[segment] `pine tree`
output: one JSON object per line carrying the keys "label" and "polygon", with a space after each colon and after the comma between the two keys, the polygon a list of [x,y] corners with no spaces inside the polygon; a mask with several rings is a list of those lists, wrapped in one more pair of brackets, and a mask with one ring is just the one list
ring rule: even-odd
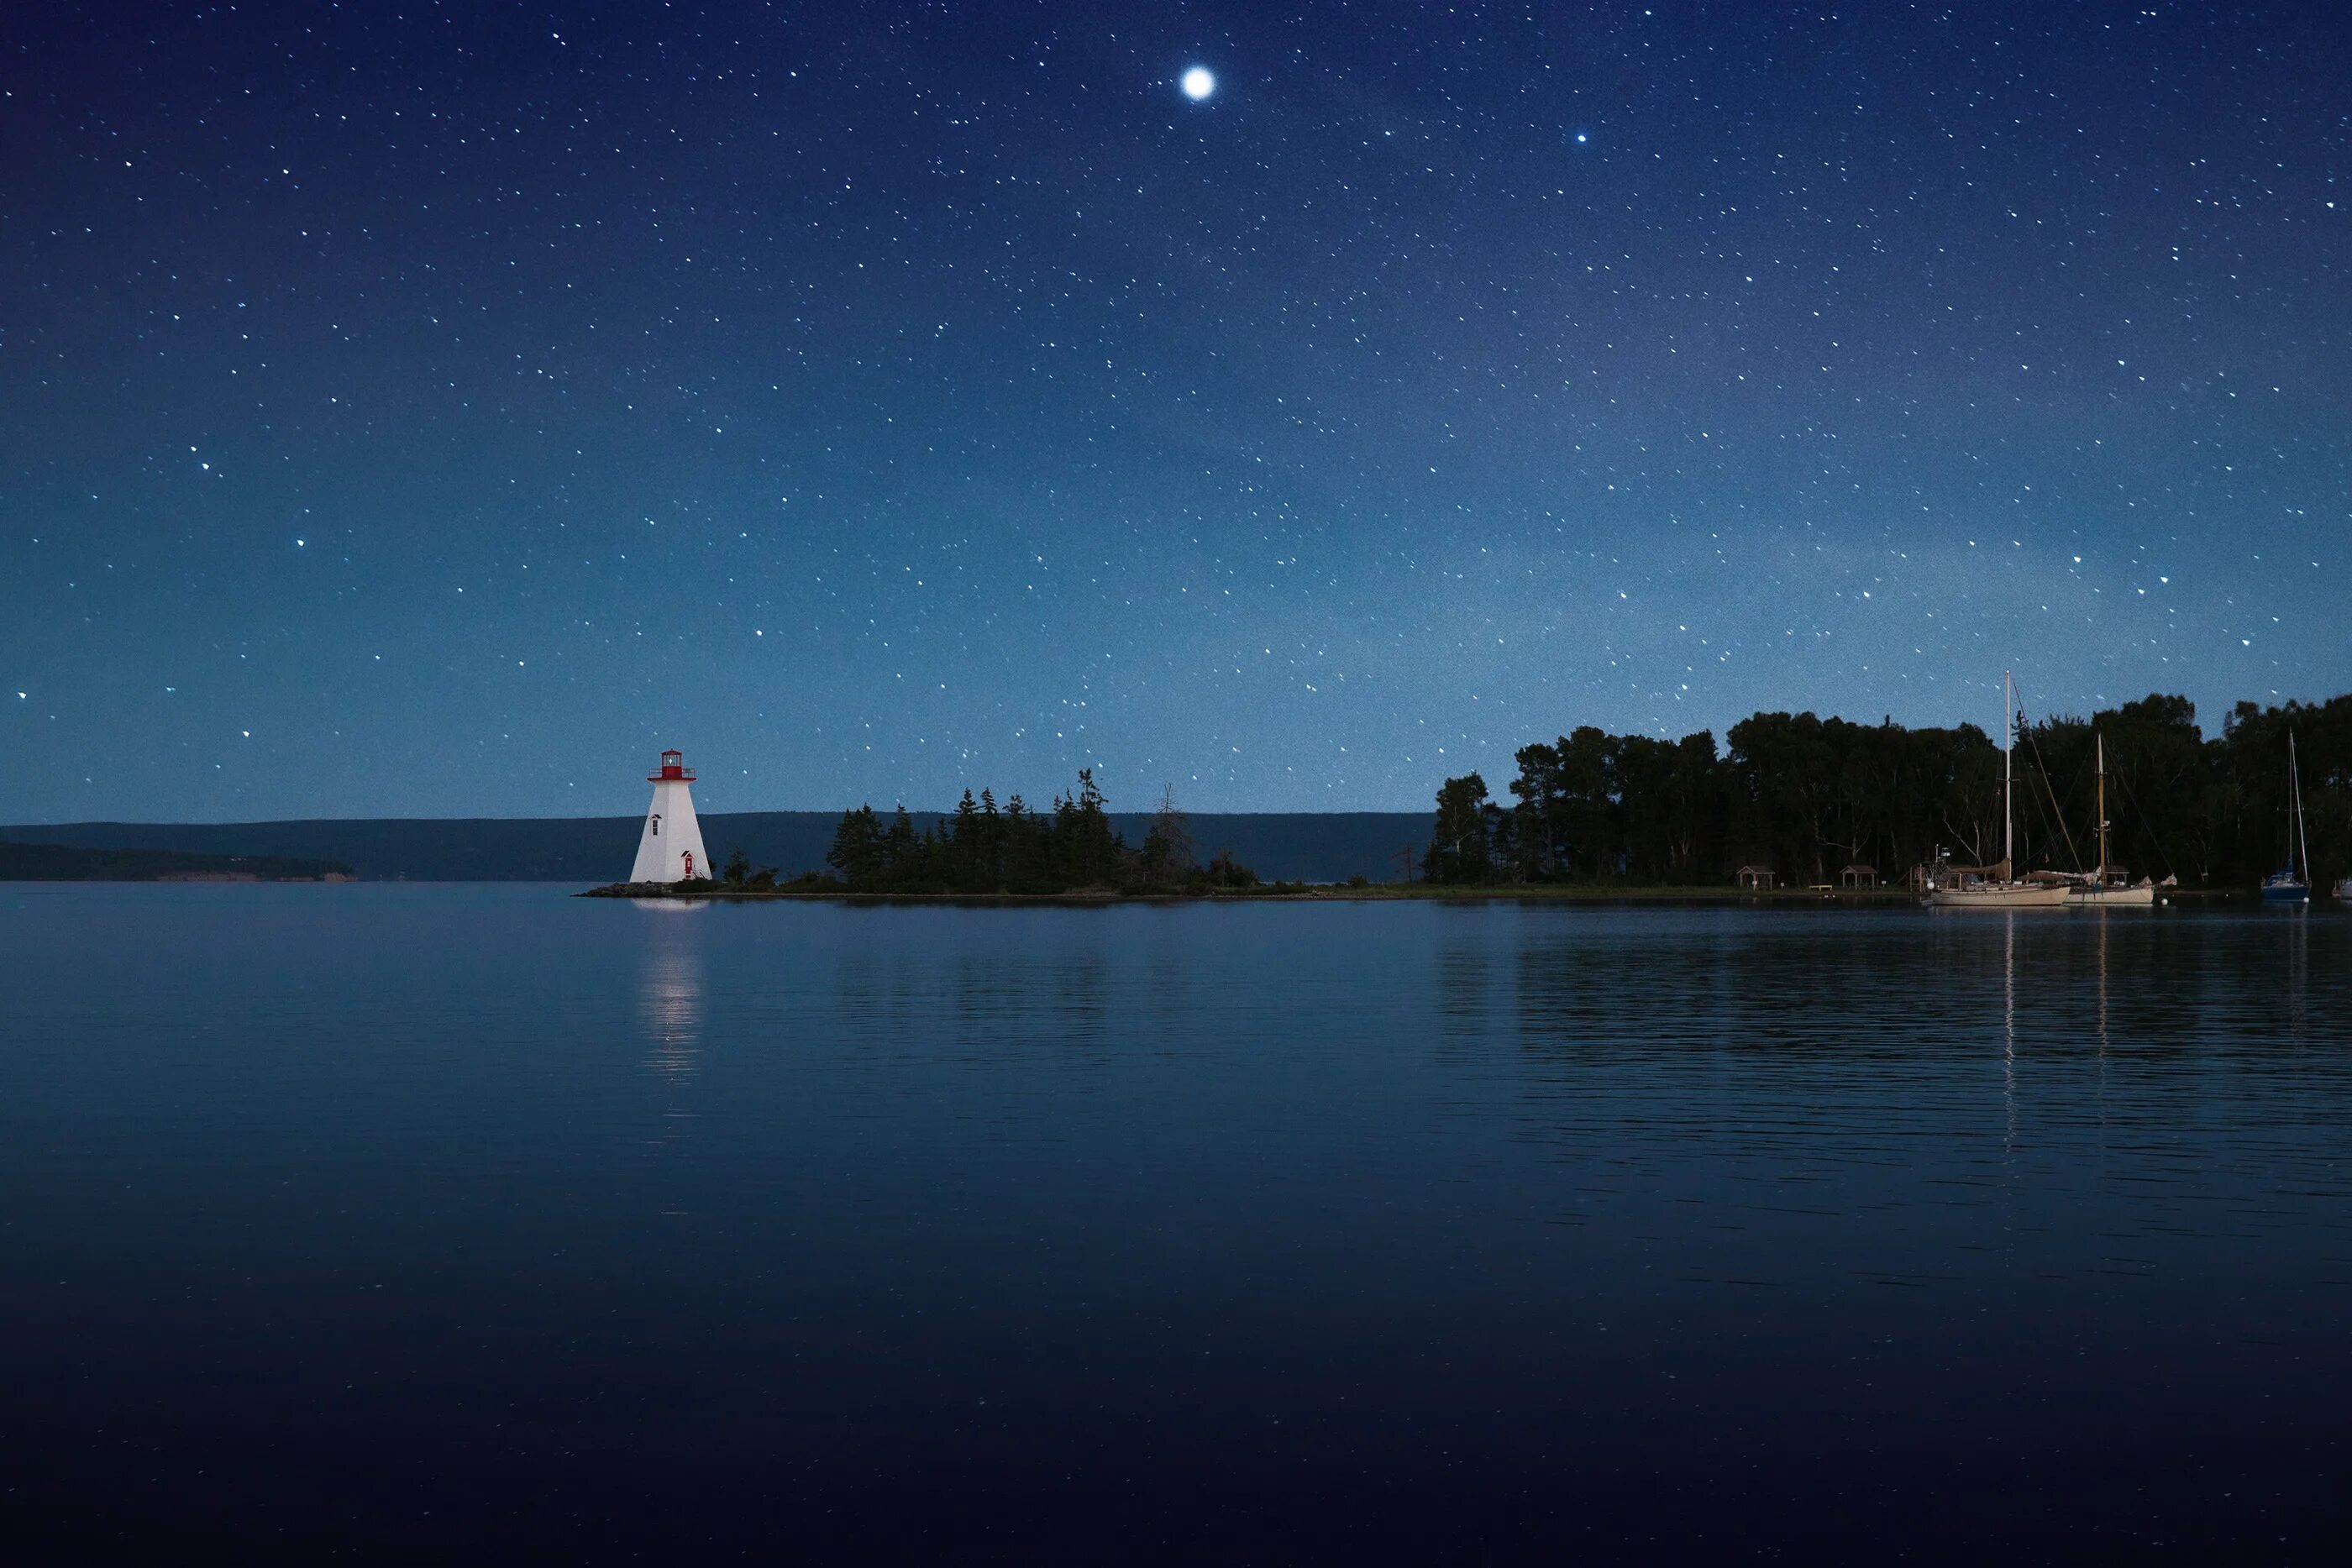
{"label": "pine tree", "polygon": [[955,891],[968,893],[982,891],[982,831],[979,809],[969,787],[962,793],[947,831],[947,878]]}
{"label": "pine tree", "polygon": [[844,813],[826,859],[852,889],[866,890],[877,884],[882,865],[882,836],[876,815],[869,804]]}

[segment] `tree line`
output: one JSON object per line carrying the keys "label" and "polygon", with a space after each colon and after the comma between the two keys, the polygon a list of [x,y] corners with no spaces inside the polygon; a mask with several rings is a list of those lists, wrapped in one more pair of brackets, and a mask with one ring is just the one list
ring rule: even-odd
{"label": "tree line", "polygon": [[900,894],[1038,894],[1096,890],[1125,894],[1203,894],[1250,890],[1260,885],[1255,873],[1223,850],[1200,863],[1186,817],[1169,790],[1155,811],[1142,844],[1131,847],[1110,825],[1105,799],[1089,768],[1081,768],[1075,792],[1056,795],[1048,809],[1033,809],[1015,792],[1000,807],[991,789],[965,790],[956,808],[935,823],[918,830],[903,804],[886,819],[866,804],[843,814],[826,860],[848,892]]}
{"label": "tree line", "polygon": [[[1423,874],[1437,883],[1612,883],[1695,885],[1726,881],[1742,865],[1769,867],[1783,883],[1835,883],[1847,865],[1869,865],[1889,882],[1945,852],[1962,862],[1990,863],[2001,855],[2001,762],[1999,744],[1973,724],[1935,729],[1863,724],[1806,713],[1759,713],[1729,727],[1721,748],[1710,730],[1672,740],[1586,727],[1517,749],[1505,800],[1475,772],[1442,783]],[[2188,698],[2158,694],[2091,715],[2021,722],[2015,759],[2016,868],[2090,871],[2096,862],[2095,741],[2105,739],[2111,865],[2192,885],[2247,883],[2286,863],[2288,733],[2297,743],[2313,876],[2324,883],[2352,870],[2352,695],[2273,707],[2241,701],[2209,738]]]}

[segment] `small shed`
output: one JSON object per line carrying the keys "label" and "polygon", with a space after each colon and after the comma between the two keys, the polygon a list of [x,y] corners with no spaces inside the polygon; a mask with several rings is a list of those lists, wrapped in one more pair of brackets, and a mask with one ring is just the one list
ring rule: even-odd
{"label": "small shed", "polygon": [[1750,864],[1741,866],[1736,873],[1738,884],[1744,891],[1771,891],[1776,885],[1776,874],[1772,868],[1761,865]]}
{"label": "small shed", "polygon": [[1876,888],[1879,884],[1878,873],[1873,866],[1857,862],[1848,864],[1841,870],[1841,886],[1850,890]]}

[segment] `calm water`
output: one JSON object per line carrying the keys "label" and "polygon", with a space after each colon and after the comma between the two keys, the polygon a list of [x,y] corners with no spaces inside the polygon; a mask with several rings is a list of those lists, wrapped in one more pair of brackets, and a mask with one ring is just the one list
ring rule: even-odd
{"label": "calm water", "polygon": [[1105,909],[635,908],[537,887],[9,887],[0,890],[0,1536],[90,1556],[212,1543],[252,1555],[781,1556],[992,1560],[1957,1559],[2330,1561],[2352,1507],[2352,922],[2330,910],[2086,915],[1352,905]]}

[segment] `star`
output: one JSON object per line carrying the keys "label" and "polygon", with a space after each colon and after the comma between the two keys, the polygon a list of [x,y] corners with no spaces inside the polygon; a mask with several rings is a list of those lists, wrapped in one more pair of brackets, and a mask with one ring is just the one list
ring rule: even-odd
{"label": "star", "polygon": [[1195,101],[1206,99],[1216,90],[1216,79],[1213,74],[1204,67],[1196,65],[1187,69],[1181,78],[1180,86],[1188,98]]}

